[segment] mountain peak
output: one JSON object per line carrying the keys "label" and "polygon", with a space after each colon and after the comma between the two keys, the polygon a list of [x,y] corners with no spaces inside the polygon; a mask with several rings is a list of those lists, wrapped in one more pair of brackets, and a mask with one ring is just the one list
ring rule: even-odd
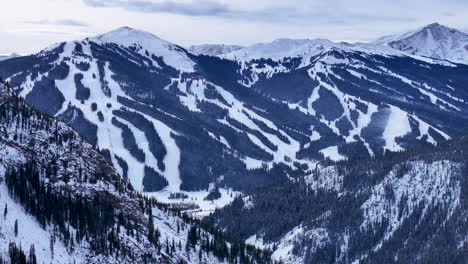
{"label": "mountain peak", "polygon": [[440,28],[442,27],[446,28],[446,27],[442,25],[437,22],[433,22],[435,23],[428,24],[428,25],[424,27],[427,28]]}
{"label": "mountain peak", "polygon": [[426,30],[430,30],[434,32],[446,32],[449,34],[466,34],[462,32],[453,28],[448,27],[443,25],[436,22],[431,24],[430,24],[422,28],[419,32]]}
{"label": "mountain peak", "polygon": [[122,27],[115,29],[118,30],[123,30],[134,31],[136,30],[132,28],[127,26],[122,26]]}
{"label": "mountain peak", "polygon": [[188,72],[193,72],[194,62],[189,59],[185,50],[179,46],[170,42],[163,40],[152,33],[127,27],[121,27],[107,33],[90,38],[91,41],[102,43],[112,43],[126,47],[135,47],[142,55],[153,54],[158,57],[162,57],[166,64],[175,68]]}
{"label": "mountain peak", "polygon": [[157,40],[162,41],[160,38],[153,34],[152,33],[140,30],[134,29],[130,27],[124,26],[103,34],[96,36],[95,39],[104,40],[108,42],[118,42],[116,43],[122,42],[148,40]]}
{"label": "mountain peak", "polygon": [[436,22],[425,26],[413,31],[408,32],[404,34],[385,37],[381,38],[374,43],[379,44],[386,44],[392,48],[398,50],[411,54],[439,59],[447,60],[459,63],[468,63],[468,35],[460,31],[440,24]]}

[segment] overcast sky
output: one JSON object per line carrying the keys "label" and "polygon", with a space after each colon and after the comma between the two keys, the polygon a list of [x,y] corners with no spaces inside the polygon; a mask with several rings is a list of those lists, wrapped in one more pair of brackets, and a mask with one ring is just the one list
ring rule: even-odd
{"label": "overcast sky", "polygon": [[193,44],[212,43],[238,44],[245,45],[281,38],[326,38],[336,41],[368,41],[384,35],[407,31],[434,22],[468,31],[468,0],[286,0],[104,0],[4,0],[1,6],[0,25],[0,54],[15,52],[25,54],[38,51],[51,44],[66,40],[80,39],[88,36],[106,32],[121,26],[127,26],[151,32],[166,40],[185,46]]}

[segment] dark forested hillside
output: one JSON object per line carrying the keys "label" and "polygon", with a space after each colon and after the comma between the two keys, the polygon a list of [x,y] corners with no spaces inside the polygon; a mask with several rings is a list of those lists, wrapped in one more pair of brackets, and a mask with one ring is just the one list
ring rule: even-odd
{"label": "dark forested hillside", "polygon": [[233,203],[210,216],[207,221],[225,230],[229,233],[273,250],[275,259],[281,259],[287,263],[352,263],[357,260],[362,263],[466,263],[468,259],[468,136],[464,136],[440,144],[436,147],[428,147],[412,151],[386,155],[380,158],[351,160],[347,162],[319,165],[311,175],[261,189],[243,198],[237,198]]}
{"label": "dark forested hillside", "polygon": [[3,212],[0,218],[0,263],[112,263],[271,263],[269,252],[260,250],[225,236],[210,226],[182,215],[178,210],[169,208],[152,198],[147,198],[134,191],[130,184],[119,176],[113,167],[99,151],[65,124],[50,116],[39,112],[25,103],[8,85],[1,82],[0,87],[0,159],[0,204]]}

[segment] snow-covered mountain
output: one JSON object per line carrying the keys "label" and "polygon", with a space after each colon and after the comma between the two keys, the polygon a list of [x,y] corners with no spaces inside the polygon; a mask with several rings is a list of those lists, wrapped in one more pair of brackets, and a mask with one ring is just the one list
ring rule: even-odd
{"label": "snow-covered mountain", "polygon": [[[27,263],[20,260],[27,257],[29,263],[214,263],[271,263],[269,253],[226,238],[214,229],[181,215],[179,211],[160,204],[156,200],[143,197],[118,175],[110,162],[93,146],[87,142],[63,122],[35,110],[18,97],[11,88],[0,81],[0,201],[2,212],[0,219],[0,263]],[[228,252],[227,248],[236,248],[239,250]]]}
{"label": "snow-covered mountain", "polygon": [[389,155],[381,159],[362,159],[336,164],[321,164],[310,175],[261,189],[245,197],[238,198],[230,205],[214,213],[208,220],[232,235],[245,239],[250,243],[258,246],[272,249],[274,259],[286,263],[398,263],[407,264],[466,263],[468,259],[468,206],[466,199],[468,194],[467,161],[468,136],[441,143],[437,148],[427,148],[404,153]]}
{"label": "snow-covered mountain", "polygon": [[[216,207],[232,203],[209,218],[212,223],[235,236],[274,251],[273,258],[290,263],[431,263],[464,263],[468,231],[466,221],[466,137],[456,137],[468,130],[468,66],[432,56],[399,50],[390,45],[337,43],[326,40],[303,40],[283,39],[257,44],[214,56],[196,53],[147,33],[129,28],[121,28],[102,35],[54,45],[37,54],[0,62],[0,73],[10,85],[0,84],[0,205],[8,204],[7,217],[0,217],[0,257],[4,258],[9,250],[17,245],[28,251],[33,243],[41,261],[59,263],[72,259],[79,263],[179,263],[259,263],[269,263],[269,253],[229,240],[208,225],[194,221],[140,193],[168,203],[178,203],[178,208],[205,216]],[[245,197],[235,199],[240,193],[282,181]],[[409,149],[423,149],[412,153],[392,153]],[[456,140],[434,146],[452,137]]]}
{"label": "snow-covered mountain", "polygon": [[243,48],[242,46],[236,45],[215,44],[204,44],[202,45],[194,45],[189,47],[189,51],[194,54],[200,55],[215,56],[224,54],[232,52]]}
{"label": "snow-covered mountain", "polygon": [[[96,36],[92,38],[87,38],[85,41],[95,43],[102,46],[111,45],[116,45],[128,48],[140,55],[149,58],[149,50],[155,55],[163,61],[159,63],[175,68],[184,72],[192,72],[195,64],[188,56],[186,51],[181,47],[163,40],[156,36],[150,33],[126,27],[122,27],[108,33]],[[165,65],[159,65],[157,59],[151,58],[156,67],[160,68]]]}
{"label": "snow-covered mountain", "polygon": [[376,41],[376,44],[385,44],[395,49],[411,54],[434,58],[452,61],[458,63],[468,64],[468,34],[455,29],[444,26],[437,23],[433,23],[419,29],[400,35],[383,37]]}
{"label": "snow-covered mountain", "polygon": [[271,43],[258,44],[218,56],[200,56],[148,33],[128,28],[121,28],[104,35],[55,45],[35,55],[1,62],[0,73],[28,103],[67,122],[86,139],[95,144],[106,154],[121,175],[130,181],[134,187],[168,201],[183,201],[169,198],[182,191],[188,191],[189,199],[198,204],[211,192],[221,193],[217,200],[203,208],[211,211],[216,205],[232,202],[234,191],[244,191],[299,175],[306,174],[324,159],[340,160],[356,156],[372,156],[434,143],[467,131],[468,96],[466,89],[468,66],[412,55],[382,45],[337,43],[324,40],[278,40]]}

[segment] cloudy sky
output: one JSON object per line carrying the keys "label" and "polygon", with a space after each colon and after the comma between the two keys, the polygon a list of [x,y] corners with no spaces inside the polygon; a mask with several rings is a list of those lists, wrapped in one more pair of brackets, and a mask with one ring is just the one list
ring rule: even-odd
{"label": "cloudy sky", "polygon": [[184,46],[193,44],[212,43],[239,44],[244,45],[281,38],[326,38],[337,41],[368,41],[380,36],[407,31],[434,22],[468,31],[468,0],[290,0],[286,1],[274,0],[86,0],[4,0],[0,17],[0,54],[15,52],[25,54],[35,52],[51,44],[65,40],[72,40],[109,31],[120,26],[127,26],[151,32],[162,38]]}

